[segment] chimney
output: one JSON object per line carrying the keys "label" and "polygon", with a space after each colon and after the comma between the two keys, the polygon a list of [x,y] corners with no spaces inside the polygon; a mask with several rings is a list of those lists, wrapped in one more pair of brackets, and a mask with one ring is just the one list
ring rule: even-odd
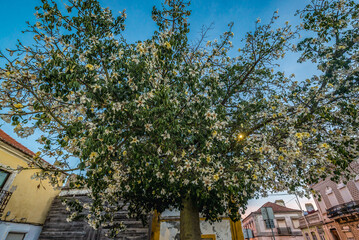
{"label": "chimney", "polygon": [[280,199],[281,200],[277,200],[276,199],[275,204],[282,206],[286,207],[285,206],[285,204],[284,200]]}

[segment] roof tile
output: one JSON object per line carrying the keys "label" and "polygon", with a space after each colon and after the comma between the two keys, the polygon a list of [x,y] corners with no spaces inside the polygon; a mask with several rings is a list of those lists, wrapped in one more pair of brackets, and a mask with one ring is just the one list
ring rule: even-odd
{"label": "roof tile", "polygon": [[261,208],[266,207],[270,207],[272,208],[274,213],[283,212],[301,212],[301,210],[289,208],[284,206],[279,205],[275,203],[269,202],[266,203],[260,207],[257,211],[254,212],[257,213],[261,213]]}
{"label": "roof tile", "polygon": [[2,130],[0,128],[0,140],[10,145],[18,150],[19,150],[24,153],[32,157],[32,156],[36,155],[33,152],[18,142],[7,134]]}

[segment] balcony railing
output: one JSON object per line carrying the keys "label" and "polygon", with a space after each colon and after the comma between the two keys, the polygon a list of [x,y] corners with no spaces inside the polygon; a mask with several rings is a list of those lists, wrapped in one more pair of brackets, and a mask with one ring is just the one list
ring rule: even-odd
{"label": "balcony railing", "polygon": [[315,226],[323,224],[321,222],[321,220],[318,211],[314,211],[314,212],[307,215],[303,216],[299,218],[299,228],[304,229],[302,228],[307,228],[308,224],[310,226]]}
{"label": "balcony railing", "polygon": [[352,201],[343,204],[337,205],[331,208],[327,209],[327,216],[330,218],[332,218],[344,215],[350,214],[359,213],[359,201]]}
{"label": "balcony railing", "polygon": [[278,235],[291,235],[292,233],[291,228],[289,227],[280,227],[282,228],[277,228],[277,231]]}
{"label": "balcony railing", "polygon": [[1,190],[0,193],[0,216],[2,215],[3,211],[4,211],[6,206],[10,199],[12,194],[13,193],[5,190]]}

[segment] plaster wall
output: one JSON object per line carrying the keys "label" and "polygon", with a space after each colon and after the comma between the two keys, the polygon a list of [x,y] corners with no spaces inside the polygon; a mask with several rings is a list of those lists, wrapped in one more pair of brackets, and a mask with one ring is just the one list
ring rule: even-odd
{"label": "plaster wall", "polygon": [[40,226],[36,226],[28,224],[15,223],[5,222],[0,221],[0,239],[6,239],[7,236],[9,232],[24,233],[26,233],[24,240],[37,240],[41,232],[42,227]]}
{"label": "plaster wall", "polygon": [[38,169],[24,170],[20,172],[16,170],[19,166],[24,167],[28,167],[28,156],[23,154],[20,152],[7,148],[3,145],[0,145],[0,169],[10,171],[4,167],[9,167],[14,170],[10,170],[11,174],[8,180],[4,190],[13,192],[0,220],[15,222],[23,222],[40,225],[44,223],[48,211],[49,211],[51,203],[55,197],[61,191],[57,190],[54,190],[47,180],[39,181],[30,178],[37,172],[41,170]]}
{"label": "plaster wall", "polygon": [[[223,221],[213,223],[213,224],[203,220],[200,222],[201,234],[215,234],[216,236],[216,240],[232,240],[230,224],[230,220],[226,219],[221,220]],[[180,222],[177,220],[169,220],[165,221],[161,221],[160,228],[160,240],[179,240],[180,232],[179,233],[180,227]]]}
{"label": "plaster wall", "polygon": [[[290,227],[292,229],[293,233],[300,232],[302,231],[298,228],[294,228],[292,220],[292,218],[294,219],[298,219],[302,216],[301,215],[300,213],[285,213],[279,214],[277,213],[273,216],[275,217],[274,222],[275,228],[279,227],[278,226],[278,222],[277,219],[284,219],[286,224],[286,227]],[[266,233],[270,233],[272,232],[271,229],[267,229],[265,225],[265,223],[261,214],[258,214],[256,218],[257,231],[258,233],[256,234]],[[272,229],[274,230],[275,233],[276,231],[276,229]]]}

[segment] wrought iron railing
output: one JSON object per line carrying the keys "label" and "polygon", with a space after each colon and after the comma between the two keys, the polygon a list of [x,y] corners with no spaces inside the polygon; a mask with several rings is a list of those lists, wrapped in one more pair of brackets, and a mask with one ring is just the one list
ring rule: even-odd
{"label": "wrought iron railing", "polygon": [[289,227],[279,227],[278,229],[277,227],[277,231],[278,235],[291,235],[292,233],[291,228]]}
{"label": "wrought iron railing", "polygon": [[6,206],[10,199],[12,194],[13,193],[5,190],[0,190],[0,216],[2,215],[3,211],[4,211]]}
{"label": "wrought iron railing", "polygon": [[332,218],[344,215],[349,214],[359,213],[359,201],[352,201],[343,204],[337,205],[331,208],[327,209],[327,216],[330,218]]}

